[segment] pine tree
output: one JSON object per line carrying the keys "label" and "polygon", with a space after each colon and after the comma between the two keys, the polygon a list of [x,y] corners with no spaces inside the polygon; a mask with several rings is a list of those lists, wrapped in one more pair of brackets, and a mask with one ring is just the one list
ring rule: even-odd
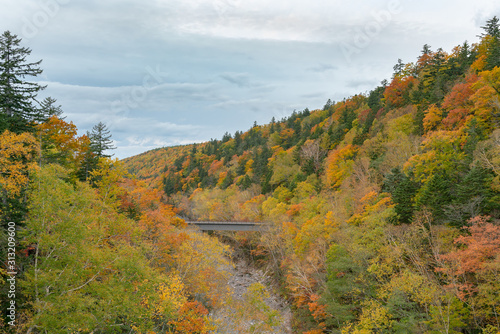
{"label": "pine tree", "polygon": [[105,151],[117,148],[113,146],[113,142],[111,139],[111,135],[109,130],[103,122],[99,122],[98,124],[94,126],[91,132],[87,134],[91,142],[90,147],[91,151],[99,158],[104,157],[109,157],[113,156],[104,153]]}
{"label": "pine tree", "polygon": [[500,20],[495,15],[493,18],[487,21],[485,26],[481,27],[485,32],[480,37],[488,39],[488,50],[486,62],[487,64],[486,70],[490,70],[497,66],[500,66]]}
{"label": "pine tree", "polygon": [[487,21],[485,26],[481,27],[481,28],[485,30],[485,33],[482,34],[481,37],[485,37],[487,35],[497,38],[500,38],[500,27],[499,23],[500,21],[495,15],[493,18]]}
{"label": "pine tree", "polygon": [[415,195],[418,189],[418,184],[412,180],[413,179],[401,172],[399,168],[394,168],[389,175],[386,176],[383,184],[382,191],[388,192],[392,195],[392,199],[395,204],[395,210],[399,223],[403,223],[407,224],[412,222],[415,206]]}
{"label": "pine tree", "polygon": [[427,209],[431,212],[433,217],[436,222],[443,222],[443,218],[445,218],[445,208],[454,201],[454,197],[456,181],[451,178],[446,172],[440,172],[432,175],[429,181],[425,184],[420,189],[416,197],[416,207],[419,209]]}
{"label": "pine tree", "polygon": [[26,57],[31,54],[31,49],[24,47],[19,47],[21,39],[7,31],[0,36],[0,131],[7,129],[13,132],[20,133],[32,130],[32,123],[35,121],[43,121],[45,118],[42,111],[34,106],[34,102],[39,91],[43,90],[47,86],[42,86],[36,83],[25,81],[25,77],[35,77],[43,72],[39,67],[41,60],[37,62],[31,63],[26,62]]}
{"label": "pine tree", "polygon": [[43,114],[49,117],[51,116],[55,116],[61,119],[62,119],[66,118],[61,116],[63,112],[61,105],[56,105],[54,104],[58,101],[57,100],[51,97],[47,97],[41,102],[40,103],[41,110]]}
{"label": "pine tree", "polygon": [[85,153],[82,164],[79,171],[78,170],[77,175],[81,181],[87,181],[90,175],[90,172],[96,169],[100,158],[108,158],[112,156],[104,153],[107,150],[111,150],[117,148],[113,146],[113,142],[111,139],[111,135],[105,124],[100,122],[94,126],[91,132],[87,132],[86,136],[87,136],[90,142],[88,150]]}

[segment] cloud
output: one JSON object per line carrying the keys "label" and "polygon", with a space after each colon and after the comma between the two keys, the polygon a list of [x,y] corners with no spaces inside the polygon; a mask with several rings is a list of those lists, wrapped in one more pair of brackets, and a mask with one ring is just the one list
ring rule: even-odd
{"label": "cloud", "polygon": [[375,88],[380,80],[365,79],[362,79],[358,80],[351,80],[346,83],[346,86],[351,88],[355,88],[356,90],[367,89],[371,89]]}
{"label": "cloud", "polygon": [[308,71],[320,73],[322,73],[337,70],[338,68],[339,67],[330,64],[326,64],[322,63],[324,64],[319,64],[315,66],[307,68]]}
{"label": "cloud", "polygon": [[[424,43],[447,50],[467,39],[471,43],[475,42],[485,20],[499,14],[500,5],[489,0],[467,1],[399,1],[400,10],[390,12],[390,5],[398,0],[378,2],[362,0],[345,1],[299,0],[159,0],[143,2],[136,0],[79,1],[57,0],[6,1],[0,14],[0,28],[20,34],[33,24],[35,34],[23,39],[23,45],[31,48],[33,61],[41,59],[44,72],[40,79],[49,86],[39,97],[52,96],[61,104],[68,120],[72,120],[83,133],[101,120],[108,125],[119,148],[114,153],[120,157],[159,146],[170,145],[221,137],[225,131],[247,130],[255,120],[260,124],[268,122],[273,116],[279,119],[290,115],[293,110],[321,108],[327,99],[339,100],[375,88],[381,80],[392,76],[392,67],[400,57],[405,62],[414,61]],[[354,47],[356,52],[345,55],[342,45]],[[159,73],[160,77],[146,83],[151,71]],[[47,10],[43,5],[56,2],[60,6]]]}
{"label": "cloud", "polygon": [[232,84],[233,84],[239,87],[248,87],[250,84],[250,77],[248,73],[225,73],[221,75],[220,76],[220,77]]}
{"label": "cloud", "polygon": [[324,92],[312,92],[314,93],[302,94],[301,97],[305,99],[309,99],[313,98],[314,99],[320,97],[324,98],[326,95],[326,93]]}

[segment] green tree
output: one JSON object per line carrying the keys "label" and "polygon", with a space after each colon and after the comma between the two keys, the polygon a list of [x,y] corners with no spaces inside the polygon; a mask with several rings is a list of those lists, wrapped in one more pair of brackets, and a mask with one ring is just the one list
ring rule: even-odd
{"label": "green tree", "polygon": [[432,175],[428,181],[420,189],[416,197],[416,204],[419,209],[428,208],[432,214],[435,220],[442,220],[444,217],[445,209],[454,199],[455,188],[456,180],[454,180],[445,172],[439,172]]}
{"label": "green tree", "polygon": [[48,116],[48,117],[52,116],[56,116],[60,119],[64,119],[66,117],[61,117],[61,116],[63,112],[61,105],[56,105],[57,100],[51,97],[46,98],[40,102],[40,106],[43,113],[43,114]]}
{"label": "green tree", "polygon": [[49,165],[36,174],[30,194],[30,210],[23,236],[23,243],[35,249],[29,258],[32,264],[25,272],[19,284],[28,300],[19,311],[24,317],[24,332],[51,333],[89,332],[100,333],[146,332],[157,329],[166,323],[173,308],[170,300],[162,301],[158,292],[160,286],[168,281],[166,275],[154,270],[145,256],[142,248],[138,247],[138,231],[133,222],[116,213],[95,190],[83,183],[72,184],[65,181],[69,173],[57,165]]}
{"label": "green tree", "polygon": [[25,77],[35,77],[43,72],[39,67],[41,60],[30,64],[26,59],[31,53],[31,49],[20,46],[21,39],[6,30],[0,37],[0,131],[7,129],[13,132],[18,133],[33,130],[32,123],[36,121],[43,121],[45,118],[43,114],[43,110],[37,108],[34,104],[37,93],[46,87],[37,83],[25,81]]}
{"label": "green tree", "polygon": [[497,66],[500,66],[500,20],[495,15],[493,18],[487,21],[485,26],[481,27],[485,32],[480,36],[487,40],[487,49],[486,68],[484,69],[490,70]]}
{"label": "green tree", "polygon": [[115,149],[111,136],[110,132],[104,123],[100,122],[94,126],[91,132],[86,131],[89,142],[89,148],[84,152],[83,159],[80,169],[77,173],[77,175],[81,181],[88,180],[90,173],[96,169],[99,162],[100,158],[109,158],[113,155],[106,154],[105,151]]}
{"label": "green tree", "polygon": [[95,125],[90,133],[87,134],[90,140],[90,147],[91,151],[95,153],[95,155],[99,158],[103,157],[108,158],[113,155],[105,154],[105,151],[115,149],[113,142],[111,139],[111,135],[110,131],[107,127],[103,122],[100,122],[96,125]]}
{"label": "green tree", "polygon": [[466,174],[462,177],[456,188],[456,197],[451,205],[446,208],[447,219],[450,224],[456,226],[463,226],[469,219],[479,215],[494,213],[500,209],[500,205],[498,201],[499,197],[499,193],[493,189],[491,186],[494,175],[490,170],[475,166]]}
{"label": "green tree", "polygon": [[387,175],[381,191],[388,192],[392,195],[392,201],[396,204],[394,209],[397,215],[399,223],[410,223],[413,217],[413,213],[415,209],[415,195],[418,189],[418,184],[409,177],[402,173],[399,168],[396,168],[391,171],[391,174]]}
{"label": "green tree", "polygon": [[322,301],[326,304],[328,313],[332,315],[326,322],[327,325],[337,329],[343,326],[346,322],[354,320],[358,315],[362,301],[366,297],[367,289],[365,278],[363,276],[364,269],[360,262],[347,251],[343,246],[332,244],[328,250],[326,262],[327,274],[326,290],[322,297]]}

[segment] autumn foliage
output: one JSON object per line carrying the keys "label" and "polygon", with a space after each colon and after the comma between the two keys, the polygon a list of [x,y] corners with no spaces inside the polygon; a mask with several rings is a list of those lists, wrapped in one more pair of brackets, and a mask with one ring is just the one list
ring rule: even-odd
{"label": "autumn foliage", "polygon": [[[78,137],[75,125],[54,116],[36,125],[36,135],[6,131],[0,135],[0,193],[4,218],[14,213],[22,219],[20,238],[24,249],[22,285],[25,294],[21,311],[23,332],[59,332],[211,333],[225,326],[211,317],[218,312],[233,306],[228,323],[241,333],[272,333],[283,319],[266,304],[271,295],[261,283],[253,284],[238,302],[232,299],[227,284],[231,264],[230,247],[211,235],[199,233],[187,227],[183,219],[264,222],[266,227],[260,232],[219,232],[214,234],[238,249],[240,254],[272,276],[274,286],[290,305],[294,333],[499,333],[500,285],[500,74],[497,56],[500,44],[492,19],[490,32],[477,43],[459,45],[449,53],[426,46],[414,63],[397,62],[392,78],[371,91],[336,102],[329,100],[323,109],[295,111],[288,117],[278,120],[203,143],[156,149],[122,161],[92,156],[87,136]],[[252,317],[252,325],[244,327],[243,317]]]}
{"label": "autumn foliage", "polygon": [[[267,229],[260,234],[223,234],[247,251],[248,256],[271,272],[292,305],[294,331],[308,333],[372,333],[376,332],[413,333],[497,333],[500,325],[494,315],[498,307],[498,285],[494,277],[498,274],[498,229],[500,189],[499,144],[498,136],[499,108],[498,67],[487,67],[493,43],[490,37],[485,37],[477,44],[464,43],[448,53],[441,49],[434,51],[427,45],[415,63],[397,63],[392,79],[366,94],[359,94],[335,103],[329,101],[322,110],[303,110],[279,120],[206,143],[150,151],[124,162],[148,184],[164,190],[168,201],[190,219],[258,221],[267,222]],[[167,161],[162,168],[154,162]]]}

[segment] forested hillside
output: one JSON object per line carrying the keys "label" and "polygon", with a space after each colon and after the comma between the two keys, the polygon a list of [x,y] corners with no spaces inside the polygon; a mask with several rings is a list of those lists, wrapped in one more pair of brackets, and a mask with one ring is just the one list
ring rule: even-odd
{"label": "forested hillside", "polygon": [[[106,125],[100,122],[84,135],[78,136],[76,126],[64,116],[62,108],[53,97],[38,102],[37,94],[45,88],[34,81],[42,72],[41,61],[30,63],[25,60],[31,52],[16,35],[6,31],[0,37],[0,288],[0,333],[206,333],[216,331],[221,325],[209,317],[209,312],[224,308],[245,309],[256,305],[252,320],[254,327],[266,330],[273,327],[261,319],[266,310],[259,308],[265,295],[259,284],[240,301],[234,301],[227,286],[231,263],[229,247],[215,239],[186,227],[173,207],[165,203],[163,191],[148,188],[128,175],[120,161],[111,158],[112,140]],[[238,324],[237,314],[231,320]]]}
{"label": "forested hillside", "polygon": [[193,219],[216,220],[262,221],[270,223],[269,230],[260,234],[238,234],[233,237],[261,265],[271,270],[294,309],[295,331],[301,333],[500,333],[500,97],[500,21],[495,17],[485,24],[480,41],[474,44],[463,43],[448,52],[425,45],[415,62],[395,64],[393,77],[368,93],[349,97],[337,102],[328,101],[323,109],[295,112],[289,117],[263,125],[254,124],[250,130],[200,144],[154,150],[125,160],[125,167],[151,187],[165,193],[167,203],[174,205],[181,214]]}
{"label": "forested hillside", "polygon": [[[46,88],[35,80],[43,72],[40,61],[28,62],[31,51],[17,36],[7,31],[0,35],[0,274],[1,333],[211,333],[224,330],[227,323],[237,324],[239,332],[274,333],[280,317],[264,303],[268,292],[261,284],[254,284],[239,300],[233,299],[227,283],[231,265],[230,246],[209,235],[188,228],[180,216],[206,220],[264,221],[268,227],[261,232],[229,233],[219,235],[272,275],[283,297],[292,305],[294,333],[469,333],[496,334],[500,332],[500,69],[500,23],[496,17],[486,22],[478,44],[464,43],[448,52],[425,45],[414,63],[397,62],[392,78],[371,91],[334,102],[329,100],[321,110],[306,109],[279,120],[204,143],[158,149],[121,161],[112,158],[113,141],[106,125],[101,122],[81,136],[53,97],[39,101],[38,94]],[[219,310],[230,310],[225,321],[211,317]]]}

